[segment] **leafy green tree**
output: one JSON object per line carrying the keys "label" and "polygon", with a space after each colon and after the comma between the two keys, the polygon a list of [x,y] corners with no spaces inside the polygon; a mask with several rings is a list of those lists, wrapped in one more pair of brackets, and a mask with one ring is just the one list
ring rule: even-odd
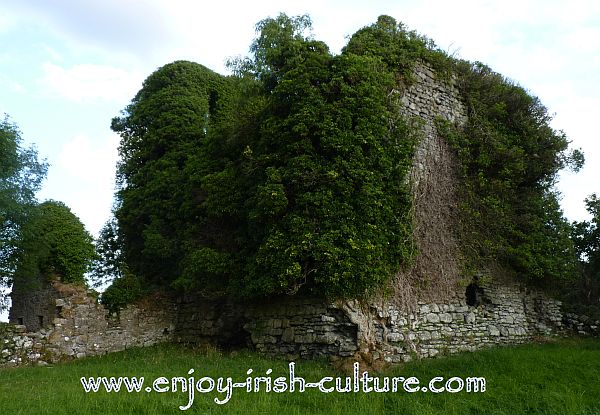
{"label": "leafy green tree", "polygon": [[40,187],[47,170],[47,164],[38,160],[37,152],[34,147],[26,148],[22,146],[21,133],[15,124],[6,115],[0,123],[0,310],[6,306],[4,299],[3,290],[10,287],[15,271],[18,251],[17,247],[21,238],[21,228],[28,218],[32,207],[35,203],[35,193]]}
{"label": "leafy green tree", "polygon": [[22,237],[18,245],[18,258],[13,282],[21,287],[36,287],[45,279],[57,277],[64,282],[85,284],[85,275],[95,257],[95,252],[91,235],[85,230],[84,226],[68,207],[61,202],[51,201],[46,201],[33,208],[29,217],[22,229]]}
{"label": "leafy green tree", "polygon": [[583,270],[583,275],[580,288],[582,292],[583,301],[588,304],[596,304],[597,306],[600,301],[600,200],[596,194],[593,194],[585,200],[587,210],[592,217],[590,221],[573,222],[573,238],[581,263]]}
{"label": "leafy green tree", "polygon": [[91,266],[90,278],[93,286],[98,287],[102,286],[114,280],[123,276],[123,272],[124,266],[122,244],[120,240],[117,222],[114,217],[107,221],[100,231],[99,236],[95,242],[96,258]]}

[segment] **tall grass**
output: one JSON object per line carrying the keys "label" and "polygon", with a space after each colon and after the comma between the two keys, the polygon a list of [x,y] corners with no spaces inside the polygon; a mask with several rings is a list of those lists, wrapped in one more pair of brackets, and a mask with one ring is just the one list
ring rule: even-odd
{"label": "tall grass", "polygon": [[[250,352],[223,353],[216,351],[202,351],[171,345],[164,345],[143,349],[131,349],[124,352],[46,367],[0,368],[0,414],[179,414],[183,413],[202,414],[419,414],[600,414],[600,340],[564,340],[554,343],[494,349],[437,359],[419,361],[393,368],[380,375],[385,376],[417,377],[425,384],[434,377],[486,377],[486,393],[407,393],[403,389],[395,393],[322,393],[315,389],[301,393],[248,393],[240,388],[234,389],[230,401],[218,406],[212,399],[225,396],[218,393],[201,394],[197,392],[192,407],[184,413],[178,406],[188,404],[188,393],[147,393],[103,392],[85,394],[80,382],[80,377],[115,376],[144,376],[147,384],[159,377],[226,377],[231,376],[234,382],[244,381],[248,369],[253,369],[253,375],[260,376],[273,369],[272,378],[288,375],[288,361],[267,359]],[[298,361],[295,374],[311,381],[317,381],[325,376],[347,376],[337,372],[325,361]],[[195,369],[193,375],[188,375],[189,369]]]}

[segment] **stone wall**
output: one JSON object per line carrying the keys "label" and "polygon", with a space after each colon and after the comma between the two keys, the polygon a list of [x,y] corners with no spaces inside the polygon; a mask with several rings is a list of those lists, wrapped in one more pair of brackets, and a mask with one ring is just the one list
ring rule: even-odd
{"label": "stone wall", "polygon": [[573,333],[582,336],[591,336],[600,337],[600,320],[596,320],[589,317],[585,315],[580,316],[572,313],[565,313],[563,317],[563,323],[567,329]]}
{"label": "stone wall", "polygon": [[[443,138],[437,132],[436,123],[438,119],[461,126],[465,124],[467,119],[467,111],[454,79],[439,79],[431,68],[421,62],[417,62],[414,71],[414,81],[400,92],[401,112],[415,127],[421,129],[421,136],[415,151],[410,177],[411,190],[413,197],[413,239],[419,253],[411,267],[399,274],[395,283],[395,299],[402,303],[415,303],[418,297],[423,301],[444,301],[448,299],[454,287],[461,279],[462,265],[459,259],[462,255],[456,230],[459,224],[458,209],[459,201],[457,190],[459,164],[454,152]],[[429,285],[423,286],[422,281],[427,281]],[[420,287],[418,292],[413,287]]]}
{"label": "stone wall", "polygon": [[420,358],[473,350],[494,345],[523,343],[540,336],[550,336],[576,332],[587,335],[599,335],[599,323],[560,313],[560,303],[539,292],[508,284],[491,284],[482,287],[481,305],[468,306],[464,288],[458,287],[451,300],[444,303],[419,303],[415,311],[407,312],[390,302],[362,303],[356,301],[328,302],[314,298],[299,297],[281,298],[272,302],[254,305],[210,300],[189,295],[178,299],[169,295],[157,295],[122,310],[119,316],[110,315],[84,288],[58,284],[54,304],[62,310],[49,327],[33,332],[22,325],[0,324],[0,366],[33,363],[44,364],[61,360],[108,353],[132,347],[146,346],[162,342],[209,343],[225,346],[250,346],[262,354],[293,359],[332,356],[353,358],[368,355],[370,359],[394,363]]}
{"label": "stone wall", "polygon": [[281,355],[290,358],[328,355],[351,356],[358,353],[370,355],[372,359],[395,363],[407,361],[414,357],[432,357],[438,355],[474,350],[491,345],[524,343],[540,335],[546,336],[564,333],[559,302],[537,292],[530,292],[516,285],[489,285],[483,289],[483,304],[476,307],[467,305],[464,290],[456,290],[454,297],[446,303],[420,303],[414,312],[406,312],[389,302],[362,304],[356,301],[339,302],[330,304],[314,299],[296,299],[258,308],[252,312],[253,320],[245,325],[257,350],[268,355]]}
{"label": "stone wall", "polygon": [[110,315],[91,293],[82,287],[54,282],[51,286],[28,292],[21,292],[19,301],[27,303],[37,300],[51,304],[56,315],[49,324],[42,328],[34,324],[33,331],[29,326],[17,324],[4,324],[0,326],[0,365],[13,365],[31,363],[48,363],[66,359],[109,353],[132,347],[140,347],[173,340],[175,328],[177,304],[173,296],[155,295],[137,304],[128,306],[117,315]]}
{"label": "stone wall", "polygon": [[9,321],[15,324],[27,326],[31,331],[37,331],[52,325],[52,322],[57,315],[57,309],[53,300],[59,296],[52,284],[45,281],[39,281],[34,284],[33,282],[16,284],[13,288]]}
{"label": "stone wall", "polygon": [[243,328],[245,305],[222,299],[218,300],[207,298],[200,294],[194,295],[188,294],[180,297],[177,303],[176,329],[174,335],[174,341],[182,343],[194,343],[199,344],[204,343],[215,344],[223,347],[238,346],[247,346],[248,334]]}
{"label": "stone wall", "polygon": [[5,323],[0,323],[0,367],[5,366],[15,366],[43,360],[45,356],[45,343],[38,340],[37,333],[27,334],[25,325],[17,325]]}
{"label": "stone wall", "polygon": [[358,337],[359,325],[357,321],[352,321],[351,316],[336,304],[331,304],[312,298],[282,298],[269,304],[257,305],[248,308],[245,314],[246,322],[243,328],[249,333],[252,346],[260,353],[273,356],[284,356],[290,359],[329,356],[338,356],[345,357],[352,356],[358,349]]}

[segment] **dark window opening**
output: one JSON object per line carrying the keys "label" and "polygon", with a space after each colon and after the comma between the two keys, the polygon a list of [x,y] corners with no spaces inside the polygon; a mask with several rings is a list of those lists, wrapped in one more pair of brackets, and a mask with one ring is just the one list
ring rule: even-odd
{"label": "dark window opening", "polygon": [[18,317],[20,318],[17,318],[18,325],[24,325],[24,321],[23,317]]}
{"label": "dark window opening", "polygon": [[44,325],[44,316],[40,315],[38,315],[38,317],[39,325],[42,326]]}
{"label": "dark window opening", "polygon": [[62,306],[56,306],[56,315],[59,316],[61,315],[62,311]]}
{"label": "dark window opening", "polygon": [[476,276],[472,283],[467,286],[466,291],[466,304],[470,306],[477,307],[484,303],[484,296],[483,289],[478,284],[478,280]]}

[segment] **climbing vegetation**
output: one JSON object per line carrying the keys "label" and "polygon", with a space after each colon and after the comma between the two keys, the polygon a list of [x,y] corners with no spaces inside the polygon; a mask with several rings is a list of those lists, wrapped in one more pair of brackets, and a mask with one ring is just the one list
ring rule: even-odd
{"label": "climbing vegetation", "polygon": [[461,184],[460,188],[462,217],[461,237],[469,264],[475,270],[495,260],[524,281],[541,283],[572,279],[576,272],[576,258],[574,246],[570,236],[570,225],[562,215],[554,186],[559,170],[568,167],[576,171],[583,165],[583,155],[579,150],[568,152],[568,140],[563,132],[554,130],[549,125],[551,118],[546,109],[537,98],[531,96],[524,89],[496,73],[482,63],[455,62],[455,73],[468,110],[468,122],[460,129],[440,121],[438,128],[457,152],[460,163]]}
{"label": "climbing vegetation", "polygon": [[383,286],[413,256],[411,196],[408,174],[420,132],[400,116],[400,91],[412,82],[412,67],[417,60],[427,61],[444,80],[457,75],[469,110],[469,123],[463,130],[442,122],[439,126],[459,156],[463,182],[465,237],[476,257],[497,258],[528,278],[562,278],[569,270],[572,249],[552,187],[557,171],[577,158],[565,156],[568,140],[548,126],[549,118],[539,101],[485,67],[451,59],[429,40],[408,30],[386,15],[354,34],[340,54],[334,56],[325,44],[310,36],[311,18],[280,16],[259,21],[250,56],[229,61],[233,76],[222,76],[196,63],[179,61],[165,65],[149,76],[129,106],[112,122],[112,129],[121,135],[116,211],[121,257],[135,283],[155,284],[247,298],[302,292],[337,297],[362,297]]}

